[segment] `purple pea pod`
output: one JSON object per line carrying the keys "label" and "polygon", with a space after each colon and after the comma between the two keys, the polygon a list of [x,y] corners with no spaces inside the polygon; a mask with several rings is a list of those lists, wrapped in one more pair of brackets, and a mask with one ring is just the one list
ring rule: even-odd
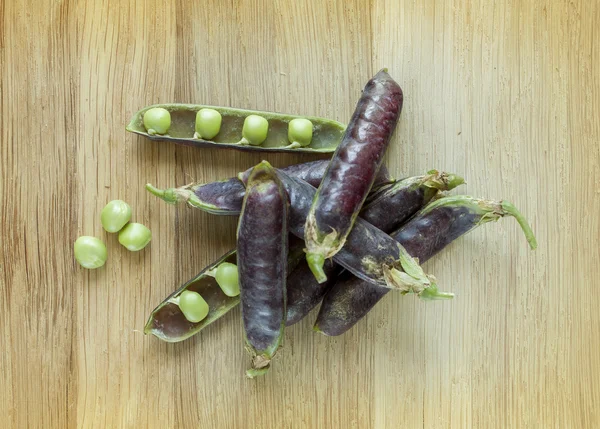
{"label": "purple pea pod", "polygon": [[[482,200],[466,196],[451,196],[438,199],[431,203],[391,236],[404,246],[411,255],[423,262],[432,257],[457,238],[485,223],[498,220],[506,216],[515,217],[521,226],[532,249],[537,248],[537,243],[530,227],[521,213],[511,203]],[[375,305],[389,290],[368,283],[348,273],[343,273],[325,295],[315,325],[314,330],[330,336],[341,335],[353,326],[372,309]],[[428,299],[427,292],[420,296]]]}
{"label": "purple pea pod", "polygon": [[336,150],[315,196],[314,201],[306,218],[305,237],[307,261],[319,283],[325,281],[327,277],[322,268],[325,260],[334,256],[342,249],[352,228],[371,189],[400,115],[403,102],[403,94],[401,88],[389,75],[384,68],[372,78],[366,85],[342,140]]}
{"label": "purple pea pod", "polygon": [[286,319],[286,285],[288,254],[288,208],[287,195],[275,171],[268,162],[264,161],[253,169],[249,175],[237,232],[237,245],[240,294],[246,347],[252,356],[252,367],[246,372],[250,378],[267,373],[271,361],[278,349],[283,338]]}
{"label": "purple pea pod", "polygon": [[[240,215],[245,189],[243,183],[236,177],[228,179],[205,184],[195,183],[176,188],[159,189],[150,184],[146,184],[146,189],[154,195],[171,204],[176,204],[180,202],[186,202],[189,206],[203,210],[212,214],[221,215]],[[292,165],[282,169],[291,175],[305,181],[315,187],[319,186],[330,160],[319,160],[310,162]],[[383,165],[378,174],[374,185],[374,189],[394,182],[390,177],[387,169]],[[246,180],[252,169],[251,168],[242,173]]]}

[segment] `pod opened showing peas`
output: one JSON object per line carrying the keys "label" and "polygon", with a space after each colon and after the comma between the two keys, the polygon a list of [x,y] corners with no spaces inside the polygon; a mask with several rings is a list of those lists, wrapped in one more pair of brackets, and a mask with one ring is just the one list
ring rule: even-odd
{"label": "pod opened showing peas", "polygon": [[311,116],[301,116],[282,113],[217,106],[194,104],[168,103],[145,107],[134,113],[125,130],[153,140],[171,142],[199,148],[212,147],[228,148],[243,151],[294,152],[333,153],[340,143],[347,125],[327,118]]}

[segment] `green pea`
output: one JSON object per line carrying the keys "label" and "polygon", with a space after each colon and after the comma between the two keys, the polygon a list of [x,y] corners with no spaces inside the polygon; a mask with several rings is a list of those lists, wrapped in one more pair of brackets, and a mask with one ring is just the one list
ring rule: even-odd
{"label": "green pea", "polygon": [[240,293],[238,278],[238,270],[236,265],[228,262],[224,262],[218,266],[215,274],[215,278],[217,282],[225,294],[230,297],[234,297],[239,295]]}
{"label": "green pea", "polygon": [[144,225],[137,223],[128,223],[120,232],[118,238],[119,242],[130,251],[138,251],[144,248],[151,240],[151,231]]}
{"label": "green pea", "polygon": [[187,290],[182,292],[179,298],[179,306],[185,317],[189,321],[195,323],[199,322],[205,318],[209,312],[209,306],[202,296],[196,292]]}
{"label": "green pea", "polygon": [[313,125],[311,121],[307,119],[301,118],[297,118],[289,121],[288,132],[288,138],[292,145],[297,145],[301,147],[306,147],[311,143],[313,132]]}
{"label": "green pea", "polygon": [[94,269],[102,267],[105,263],[107,259],[107,250],[105,245],[99,238],[88,236],[81,236],[74,242],[74,254],[77,261],[82,267],[89,269]]}
{"label": "green pea", "polygon": [[267,138],[268,128],[269,125],[267,120],[261,116],[255,115],[250,115],[246,117],[244,122],[242,132],[243,140],[249,144],[255,146],[261,145]]}
{"label": "green pea", "polygon": [[119,231],[130,221],[132,213],[131,207],[125,202],[121,200],[112,200],[104,207],[101,213],[101,222],[104,229],[110,233],[115,233]]}
{"label": "green pea", "polygon": [[146,129],[150,135],[159,134],[166,134],[171,126],[171,117],[170,113],[165,109],[160,107],[156,107],[148,110],[144,113],[143,119],[144,125]]}
{"label": "green pea", "polygon": [[214,109],[204,108],[197,112],[196,116],[195,129],[196,133],[194,137],[198,138],[210,140],[214,138],[219,133],[222,122],[222,117],[220,113]]}

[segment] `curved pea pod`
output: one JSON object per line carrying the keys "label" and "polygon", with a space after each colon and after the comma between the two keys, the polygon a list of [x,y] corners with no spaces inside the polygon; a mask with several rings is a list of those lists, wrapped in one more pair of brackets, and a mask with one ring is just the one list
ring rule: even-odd
{"label": "curved pea pod", "polygon": [[[135,113],[126,128],[127,131],[144,136],[152,140],[167,141],[189,146],[200,147],[214,147],[250,151],[293,152],[324,153],[332,153],[340,142],[346,126],[338,121],[317,117],[301,116],[269,112],[224,107],[186,104],[161,104],[146,107]],[[195,138],[196,116],[201,109],[212,109],[220,113],[222,120],[219,131],[211,140]],[[252,115],[260,116],[268,121],[268,129],[266,140],[257,146],[240,144],[242,137],[242,131],[245,119]],[[313,132],[311,142],[307,146],[291,147],[288,138],[288,125],[290,121],[297,118],[309,119],[313,125]],[[146,111],[156,107],[166,109],[171,114],[171,122],[167,133],[163,135],[155,134],[149,134],[144,125],[143,118]]]}
{"label": "curved pea pod", "polygon": [[242,210],[238,224],[237,235],[238,266],[242,308],[242,317],[244,328],[246,347],[252,356],[252,366],[246,373],[250,378],[263,374],[269,369],[271,360],[279,348],[283,337],[286,319],[286,287],[288,248],[288,208],[287,195],[275,171],[268,162],[264,161],[253,169],[248,179]]}
{"label": "curved pea pod", "polygon": [[[448,298],[448,294],[438,292],[434,277],[424,273],[418,263],[397,241],[367,222],[358,218],[343,247],[334,257],[334,261],[351,272],[356,276],[374,284],[393,289],[397,289],[405,293],[412,292],[418,294],[426,293]],[[290,232],[298,237],[304,237],[304,225],[316,190],[305,182],[294,178],[281,171],[277,172],[287,193],[290,204],[289,225]]]}
{"label": "curved pea pod", "polygon": [[[521,226],[532,249],[538,247],[533,233],[522,214],[511,203],[483,200],[465,196],[451,196],[442,198],[429,204],[406,224],[391,236],[400,242],[411,255],[424,262],[439,252],[454,240],[485,223],[498,220],[506,216],[515,217]],[[341,335],[353,326],[373,308],[376,304],[390,289],[375,286],[345,272],[328,291],[323,300],[315,325],[315,330],[329,336]],[[423,294],[422,298],[432,298]]]}
{"label": "curved pea pod", "polygon": [[[180,202],[186,202],[190,207],[197,208],[216,215],[240,215],[245,189],[243,184],[237,177],[205,184],[191,184],[177,188],[159,189],[150,184],[146,184],[146,189],[154,195],[171,204],[176,204]],[[330,160],[320,160],[289,166],[282,169],[289,174],[305,181],[315,187],[319,185]],[[386,168],[383,165],[378,174],[374,187],[379,187],[393,183]],[[246,180],[252,169],[247,169],[241,176]]]}
{"label": "curved pea pod", "polygon": [[334,256],[342,249],[372,186],[399,118],[403,102],[403,94],[401,88],[384,69],[375,75],[366,85],[342,140],[334,154],[323,179],[318,189],[306,220],[305,233],[305,241],[307,249],[307,261],[318,281],[324,281],[326,277],[322,269],[325,260]]}

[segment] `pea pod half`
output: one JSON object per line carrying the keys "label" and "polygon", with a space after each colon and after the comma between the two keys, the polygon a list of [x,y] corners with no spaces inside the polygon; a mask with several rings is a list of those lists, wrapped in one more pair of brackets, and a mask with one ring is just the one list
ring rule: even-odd
{"label": "pea pod half", "polygon": [[[424,262],[436,254],[457,238],[485,223],[497,220],[506,216],[514,216],[521,226],[532,249],[538,246],[532,231],[521,213],[511,203],[482,200],[466,196],[453,196],[442,198],[428,205],[414,217],[391,236],[402,244],[411,255]],[[334,336],[342,334],[353,326],[373,308],[380,299],[388,293],[389,289],[376,286],[349,274],[343,274],[325,296],[314,329],[326,335]]]}
{"label": "pea pod half", "polygon": [[[146,107],[135,113],[125,130],[144,136],[153,140],[170,141],[179,144],[198,147],[217,147],[251,151],[333,153],[340,142],[346,126],[339,122],[325,118],[291,115],[285,114],[224,107],[184,104],[160,104]],[[258,145],[250,144],[243,144],[243,131],[245,120],[250,116],[258,116],[268,120],[268,128],[266,139]],[[196,123],[197,114],[202,108],[220,113],[219,132],[210,139],[197,138]],[[290,121],[302,118],[312,122],[313,126],[312,138],[309,144],[305,146],[290,145],[288,137],[288,130]],[[144,124],[144,115],[147,110],[161,108],[167,110],[170,114],[170,125],[165,134],[150,134]]]}
{"label": "pea pod half", "polygon": [[325,259],[331,258],[341,250],[370,191],[401,113],[403,101],[403,94],[401,88],[389,75],[385,69],[379,72],[366,84],[347,129],[328,167],[324,177],[316,193],[304,226],[307,260],[317,280],[321,282],[326,280],[326,276],[322,269]]}
{"label": "pea pod half", "polygon": [[288,248],[288,208],[287,195],[275,171],[267,162],[264,161],[253,169],[248,179],[242,210],[238,224],[237,235],[238,266],[242,308],[242,317],[247,348],[252,357],[252,367],[246,373],[250,377],[264,374],[270,368],[270,363],[282,342],[286,321],[286,287]]}
{"label": "pea pod half", "polygon": [[[176,188],[159,189],[150,184],[146,184],[146,189],[154,195],[171,204],[176,204],[180,202],[186,202],[190,207],[197,208],[212,214],[223,215],[239,215],[245,191],[243,183],[237,177],[205,184],[200,183],[192,184]],[[328,164],[329,160],[316,161],[293,165],[283,168],[286,173],[305,181],[315,187],[319,186]],[[394,182],[390,177],[387,169],[383,165],[377,176],[374,189]],[[252,169],[248,169],[241,175],[247,179]]]}

